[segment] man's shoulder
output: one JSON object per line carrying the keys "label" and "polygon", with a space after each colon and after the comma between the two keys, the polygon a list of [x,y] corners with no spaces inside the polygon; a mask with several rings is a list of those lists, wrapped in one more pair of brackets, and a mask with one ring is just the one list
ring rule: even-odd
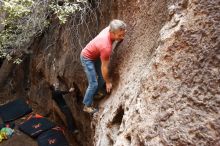
{"label": "man's shoulder", "polygon": [[97,40],[96,46],[100,48],[110,48],[111,46],[111,42],[109,40],[102,38],[101,40],[100,38],[98,42]]}
{"label": "man's shoulder", "polygon": [[107,27],[103,29],[96,37],[98,39],[105,39],[109,37],[109,27]]}
{"label": "man's shoulder", "polygon": [[109,31],[108,27],[104,28],[90,43],[90,44],[94,45],[98,48],[101,48],[99,47],[103,48],[104,47],[105,48],[109,46],[110,43],[111,45],[111,41],[109,39],[109,35],[108,31],[109,33],[108,29]]}

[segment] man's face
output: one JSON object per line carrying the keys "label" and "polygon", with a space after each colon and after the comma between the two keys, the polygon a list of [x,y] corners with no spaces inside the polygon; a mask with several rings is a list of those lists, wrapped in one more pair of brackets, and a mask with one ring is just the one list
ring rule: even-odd
{"label": "man's face", "polygon": [[126,31],[124,30],[118,30],[114,32],[113,31],[114,39],[115,40],[119,40],[119,41],[124,39]]}

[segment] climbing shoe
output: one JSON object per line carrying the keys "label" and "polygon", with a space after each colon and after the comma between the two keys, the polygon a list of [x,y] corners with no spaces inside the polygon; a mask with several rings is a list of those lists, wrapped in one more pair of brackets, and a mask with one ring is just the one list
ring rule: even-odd
{"label": "climbing shoe", "polygon": [[89,114],[93,114],[99,111],[98,110],[97,108],[94,108],[90,106],[84,106],[83,111],[89,113]]}
{"label": "climbing shoe", "polygon": [[94,97],[94,99],[100,99],[104,98],[107,94],[107,92],[105,91],[99,90],[101,91],[98,91]]}

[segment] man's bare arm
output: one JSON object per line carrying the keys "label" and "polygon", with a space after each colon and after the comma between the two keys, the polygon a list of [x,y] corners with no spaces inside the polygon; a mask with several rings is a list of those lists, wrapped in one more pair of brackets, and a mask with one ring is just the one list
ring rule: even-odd
{"label": "man's bare arm", "polygon": [[108,93],[111,91],[112,85],[110,77],[109,79],[108,71],[109,59],[108,61],[102,60],[101,71],[102,71],[102,75],[106,83],[106,89]]}

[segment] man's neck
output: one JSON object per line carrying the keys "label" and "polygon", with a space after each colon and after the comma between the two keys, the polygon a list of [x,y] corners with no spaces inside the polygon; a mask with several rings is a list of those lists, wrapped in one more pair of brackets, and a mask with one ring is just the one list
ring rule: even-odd
{"label": "man's neck", "polygon": [[113,43],[114,42],[114,38],[112,32],[109,32],[111,42]]}

